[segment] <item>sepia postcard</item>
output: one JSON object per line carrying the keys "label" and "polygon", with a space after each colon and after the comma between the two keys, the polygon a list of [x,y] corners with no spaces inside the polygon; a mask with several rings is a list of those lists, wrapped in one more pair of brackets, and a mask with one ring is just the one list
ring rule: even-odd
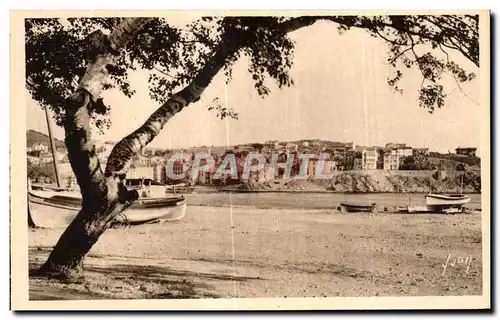
{"label": "sepia postcard", "polygon": [[490,204],[490,11],[358,11],[11,11],[11,310],[348,310],[491,309]]}

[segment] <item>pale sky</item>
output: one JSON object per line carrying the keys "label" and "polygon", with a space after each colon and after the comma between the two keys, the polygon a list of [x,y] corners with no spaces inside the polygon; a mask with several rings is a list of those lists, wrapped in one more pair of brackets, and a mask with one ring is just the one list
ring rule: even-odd
{"label": "pale sky", "polygon": [[[334,23],[320,22],[296,32],[291,37],[296,41],[295,58],[291,74],[296,86],[279,90],[271,84],[272,93],[264,99],[258,96],[250,76],[247,72],[248,61],[241,60],[234,66],[232,82],[225,86],[223,73],[218,74],[204,94],[201,100],[183,110],[164,126],[164,131],[149,145],[154,147],[169,148],[234,144],[272,140],[293,140],[313,138],[337,141],[352,141],[357,145],[384,145],[388,142],[403,142],[415,147],[424,147],[443,152],[452,151],[458,146],[472,146],[480,148],[479,70],[471,62],[454,53],[451,57],[468,71],[475,72],[478,78],[462,86],[466,96],[457,87],[453,79],[449,77],[444,91],[450,93],[443,108],[436,110],[433,115],[418,106],[417,91],[421,82],[421,76],[418,70],[409,69],[403,70],[404,74],[400,87],[404,89],[404,94],[394,93],[385,81],[392,70],[385,64],[387,47],[383,41],[369,36],[361,30],[351,30],[340,36]],[[137,93],[130,99],[115,91],[106,92],[103,99],[112,106],[111,114],[112,128],[103,135],[94,135],[94,139],[117,141],[140,126],[159,105],[148,97],[146,72],[137,71],[131,75],[131,83]],[[47,133],[44,111],[28,96],[27,128]],[[239,113],[239,119],[219,120],[215,113],[207,110],[207,106],[214,97]],[[55,128],[55,136],[61,140],[64,135],[62,128]]]}

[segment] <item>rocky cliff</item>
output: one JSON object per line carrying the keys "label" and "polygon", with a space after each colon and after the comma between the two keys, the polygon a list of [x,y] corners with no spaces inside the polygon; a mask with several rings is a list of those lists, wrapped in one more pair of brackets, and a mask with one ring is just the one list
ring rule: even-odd
{"label": "rocky cliff", "polygon": [[258,183],[248,183],[235,186],[232,189],[244,191],[301,191],[318,192],[322,191],[339,192],[396,192],[419,193],[434,192],[457,193],[462,190],[465,193],[477,193],[481,191],[481,179],[479,171],[452,172],[426,171],[392,171],[374,170],[372,171],[355,171],[339,172],[331,180],[291,180],[287,182],[281,182],[278,180],[274,182]]}
{"label": "rocky cliff", "polygon": [[440,174],[440,172],[425,172],[426,174],[413,174],[384,171],[380,171],[368,172],[357,172],[341,173],[333,178],[325,188],[329,190],[343,192],[406,192],[410,193],[421,192],[460,192],[462,187],[464,193],[475,193],[481,191],[481,181],[479,172],[463,172],[463,184],[461,174]]}

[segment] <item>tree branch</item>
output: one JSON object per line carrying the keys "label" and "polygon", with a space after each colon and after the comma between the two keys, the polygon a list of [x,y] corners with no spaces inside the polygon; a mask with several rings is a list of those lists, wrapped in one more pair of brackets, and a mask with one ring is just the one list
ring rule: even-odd
{"label": "tree branch", "polygon": [[303,16],[299,17],[293,18],[284,22],[280,23],[279,27],[285,33],[293,32],[301,28],[309,26],[320,20],[321,17],[309,16]]}
{"label": "tree branch", "polygon": [[[462,53],[466,58],[472,61],[475,61],[471,55],[467,51],[463,49],[463,45],[462,47],[459,42],[459,44],[454,43],[456,42],[452,40],[455,39],[452,35],[449,39],[452,44],[455,45],[455,49]],[[479,66],[479,60],[476,65]],[[457,41],[459,41],[458,38]]]}
{"label": "tree branch", "polygon": [[89,126],[91,116],[90,111],[93,104],[98,98],[102,89],[102,85],[108,75],[106,67],[114,62],[120,51],[150,19],[146,18],[130,18],[125,20],[105,38],[101,37],[101,44],[106,44],[99,47],[95,41],[92,49],[97,49],[85,73],[80,82],[77,90],[67,101],[66,116],[64,120],[65,136],[65,141],[68,151],[68,157],[82,194],[82,206],[92,203],[95,205],[108,197],[110,185],[105,179],[96,154],[94,145],[91,140],[91,134]]}
{"label": "tree branch", "polygon": [[416,45],[412,36],[410,36],[410,40],[412,44],[411,49],[412,52],[415,58],[416,63],[417,61],[418,68],[420,71],[423,77],[421,83],[420,87],[421,89],[424,83],[427,78],[422,69],[421,62],[420,58],[415,51],[415,45]]}
{"label": "tree branch", "polygon": [[470,31],[474,33],[477,33],[477,30],[472,26],[468,24],[464,21],[459,19],[455,16],[451,15],[448,16],[448,18],[452,19],[458,23],[463,23],[469,30]]}
{"label": "tree branch", "polygon": [[[450,75],[455,81],[458,88],[462,93],[465,97],[466,97],[471,101],[477,105],[479,105],[477,101],[476,101],[467,94],[465,92],[460,84],[459,80],[456,78],[455,74],[451,73]],[[441,45],[440,43],[439,46],[442,52],[445,53],[447,58],[446,57],[448,64],[450,61],[448,52],[445,51]],[[444,72],[448,74],[450,73]]]}
{"label": "tree branch", "polygon": [[460,83],[457,78],[456,78],[454,74],[450,75],[453,77],[459,90],[463,93],[462,94],[472,102],[477,105],[479,105],[479,103],[472,98],[465,92],[460,84]]}
{"label": "tree branch", "polygon": [[[438,22],[434,21],[433,16],[423,16],[423,19],[432,24],[439,29],[440,33],[432,35],[424,35],[417,33],[414,34],[428,40],[435,41],[446,47],[450,49],[456,50],[463,54],[465,57],[479,67],[479,57],[472,56],[471,51],[471,47],[466,45],[461,44],[459,39],[455,37],[458,29],[454,25],[449,23],[446,18],[450,18],[453,16],[440,16],[441,20]],[[471,29],[475,37],[479,38],[478,31]],[[435,40],[438,35],[441,39],[441,41]],[[458,44],[453,41],[454,37],[459,42]],[[468,34],[464,36],[468,38]],[[444,23],[446,20],[448,23]],[[410,33],[410,30],[406,31]]]}
{"label": "tree branch", "polygon": [[438,45],[440,49],[443,53],[445,53],[448,64],[450,60],[449,61],[449,56],[448,52],[446,52],[441,44],[439,43]]}
{"label": "tree branch", "polygon": [[[383,21],[373,21],[370,19],[361,19],[355,16],[301,16],[286,21],[281,24],[287,32],[294,31],[303,27],[309,26],[320,20],[330,21],[349,28],[353,27],[371,31],[375,33],[387,42],[399,45],[405,45],[405,43],[399,43],[389,39],[379,32],[385,28],[389,28],[408,36],[417,36],[420,40],[441,42],[444,46],[458,51],[477,66],[479,66],[479,57],[471,55],[471,48],[464,45],[457,44],[453,39],[453,35],[450,35],[449,32],[444,33],[443,27],[438,24],[427,16],[423,16],[424,19],[438,28],[439,32],[434,31],[427,28],[423,30],[417,30],[414,28],[421,27],[417,24],[411,24],[400,27],[391,23]],[[441,41],[437,41],[437,37],[442,37]]]}
{"label": "tree branch", "polygon": [[142,126],[116,144],[109,157],[105,173],[105,177],[115,177],[123,179],[132,162],[134,155],[139,154],[145,146],[151,142],[161,131],[165,124],[176,114],[191,103],[196,102],[215,76],[224,66],[228,57],[235,53],[238,49],[238,45],[233,38],[227,35],[222,40],[211,59],[207,62],[190,84],[180,91],[174,94],[150,116]]}
{"label": "tree branch", "polygon": [[390,64],[394,63],[397,59],[406,53],[407,51],[412,50],[413,50],[416,44],[412,44],[414,45],[408,47],[404,50],[402,51],[393,58],[390,61],[389,59],[389,64]]}
{"label": "tree branch", "polygon": [[171,77],[169,78],[174,78],[173,76],[168,73],[164,71],[163,71],[157,67],[155,66],[153,66],[154,69],[163,74],[166,76]]}
{"label": "tree branch", "polygon": [[380,32],[380,30],[375,30],[375,31],[379,37],[386,41],[386,42],[390,43],[394,45],[400,46],[404,45],[404,43],[400,43],[395,40],[388,39],[387,37]]}

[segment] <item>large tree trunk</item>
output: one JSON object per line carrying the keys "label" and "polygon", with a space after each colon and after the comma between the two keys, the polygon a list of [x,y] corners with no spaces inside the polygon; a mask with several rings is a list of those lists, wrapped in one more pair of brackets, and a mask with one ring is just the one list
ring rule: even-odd
{"label": "large tree trunk", "polygon": [[102,207],[94,207],[82,209],[77,216],[71,223],[62,235],[51,253],[49,258],[39,271],[45,275],[63,280],[73,279],[77,279],[83,276],[83,261],[85,256],[103,233],[109,227],[116,215],[126,209],[132,203],[133,197],[128,202],[122,203],[115,201],[107,201]]}
{"label": "large tree trunk", "polygon": [[97,58],[98,65],[94,64],[88,67],[89,78],[95,77],[73,96],[67,110],[67,118],[65,123],[66,143],[71,164],[82,193],[82,209],[62,235],[48,259],[40,270],[43,274],[57,278],[70,280],[82,276],[83,262],[85,256],[103,233],[108,229],[116,216],[130,206],[138,196],[137,191],[128,191],[123,183],[127,171],[130,166],[133,156],[141,151],[161,130],[167,121],[189,104],[197,100],[214,77],[224,65],[228,56],[235,52],[236,46],[228,47],[226,42],[222,41],[209,62],[200,70],[198,74],[188,86],[173,95],[151,115],[147,121],[139,128],[119,142],[114,148],[109,157],[105,173],[102,172],[98,159],[95,153],[95,146],[91,143],[89,126],[89,107],[99,94],[99,87],[96,82],[102,83],[105,66],[110,63],[110,56]]}
{"label": "large tree trunk", "polygon": [[114,62],[120,51],[150,19],[146,18],[127,18],[107,37],[97,31],[91,38],[94,48],[95,56],[89,57],[91,61],[74,95],[67,100],[64,123],[65,133],[65,141],[68,151],[68,156],[82,195],[82,209],[64,232],[45,263],[39,271],[43,274],[53,277],[68,279],[76,277],[81,274],[83,259],[89,250],[118,214],[127,208],[138,196],[137,192],[129,192],[124,186],[122,181],[113,177],[105,177],[103,173],[91,139],[91,132],[89,126],[91,109],[99,97],[104,82],[108,75],[106,67]]}

